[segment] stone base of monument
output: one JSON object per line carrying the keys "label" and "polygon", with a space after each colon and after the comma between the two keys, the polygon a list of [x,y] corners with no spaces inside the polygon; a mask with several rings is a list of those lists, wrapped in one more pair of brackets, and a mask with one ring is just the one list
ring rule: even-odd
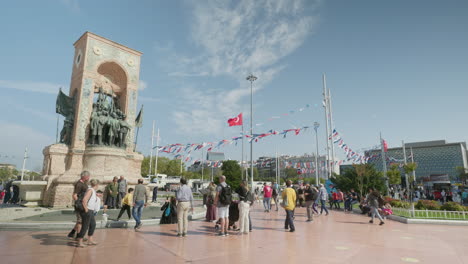
{"label": "stone base of monument", "polygon": [[73,206],[72,196],[73,190],[73,184],[77,182],[80,178],[80,173],[85,170],[91,172],[91,179],[96,179],[100,181],[100,189],[104,190],[106,184],[112,181],[113,177],[117,177],[124,176],[129,187],[137,184],[137,180],[141,178],[141,163],[143,159],[143,155],[135,152],[128,152],[127,150],[115,147],[105,146],[88,146],[82,151],[75,150],[71,151],[65,144],[56,144],[48,146],[44,150],[44,160],[43,179],[48,183],[44,194],[43,205],[53,207],[59,207],[64,208]]}
{"label": "stone base of monument", "polygon": [[14,181],[13,184],[19,187],[19,194],[20,204],[29,207],[34,207],[42,205],[43,195],[48,182],[45,181]]}

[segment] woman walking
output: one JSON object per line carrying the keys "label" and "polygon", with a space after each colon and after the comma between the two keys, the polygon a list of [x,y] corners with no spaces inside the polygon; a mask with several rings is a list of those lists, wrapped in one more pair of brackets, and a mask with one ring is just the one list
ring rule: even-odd
{"label": "woman walking", "polygon": [[215,186],[214,182],[211,182],[208,187],[208,191],[206,199],[206,205],[207,209],[206,214],[206,220],[207,222],[211,222],[217,220],[216,205],[214,204],[214,200],[216,196],[216,184]]}
{"label": "woman walking", "polygon": [[249,234],[249,227],[250,223],[249,216],[251,197],[251,195],[249,191],[248,185],[246,181],[242,181],[240,185],[240,186],[236,192],[238,193],[239,197],[239,206],[238,204],[239,210],[239,234]]}
{"label": "woman walking", "polygon": [[77,246],[82,248],[87,246],[83,242],[83,238],[88,231],[88,240],[87,245],[97,245],[93,238],[94,231],[96,226],[95,216],[95,212],[99,211],[100,205],[100,200],[97,196],[96,191],[99,186],[99,181],[95,179],[90,181],[91,188],[90,186],[84,195],[82,202],[83,209],[80,213],[82,218],[83,224],[80,232],[77,236],[78,242]]}
{"label": "woman walking", "polygon": [[160,220],[160,224],[174,224],[178,223],[177,216],[177,201],[175,197],[171,197],[169,201],[168,197],[165,203],[161,209],[163,212],[162,216]]}

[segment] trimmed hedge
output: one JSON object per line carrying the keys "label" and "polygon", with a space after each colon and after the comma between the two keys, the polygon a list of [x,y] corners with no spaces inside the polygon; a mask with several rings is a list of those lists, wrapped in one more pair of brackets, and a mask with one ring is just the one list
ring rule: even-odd
{"label": "trimmed hedge", "polygon": [[448,202],[446,203],[440,207],[441,210],[452,211],[465,211],[467,210],[466,207],[463,206],[455,202]]}
{"label": "trimmed hedge", "polygon": [[441,210],[441,206],[437,201],[431,200],[419,200],[417,204],[415,205],[415,209],[420,210]]}

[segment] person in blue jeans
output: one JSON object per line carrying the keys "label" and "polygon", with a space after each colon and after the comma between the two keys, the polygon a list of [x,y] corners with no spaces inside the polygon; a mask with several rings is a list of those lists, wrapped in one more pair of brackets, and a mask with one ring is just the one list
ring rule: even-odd
{"label": "person in blue jeans", "polygon": [[326,215],[330,214],[329,213],[326,207],[326,204],[325,204],[328,199],[328,193],[326,189],[323,184],[320,184],[319,197],[321,204],[321,210],[320,214],[322,214],[325,209]]}
{"label": "person in blue jeans", "polygon": [[134,226],[135,231],[140,229],[142,225],[141,221],[141,217],[143,208],[147,206],[147,202],[148,196],[146,191],[146,187],[143,184],[143,179],[139,179],[138,181],[138,185],[135,186],[135,189],[133,197],[133,206],[132,213],[134,220],[135,218],[136,223],[135,228]]}

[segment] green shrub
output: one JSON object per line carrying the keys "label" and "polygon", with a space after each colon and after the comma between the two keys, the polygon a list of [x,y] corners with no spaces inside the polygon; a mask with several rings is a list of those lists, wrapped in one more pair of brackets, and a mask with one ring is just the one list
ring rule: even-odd
{"label": "green shrub", "polygon": [[410,208],[410,204],[409,202],[393,199],[395,200],[390,201],[390,204],[392,207],[403,208],[407,209]]}
{"label": "green shrub", "polygon": [[415,209],[420,210],[440,210],[441,206],[440,205],[437,201],[431,200],[419,200],[417,204],[415,205]]}
{"label": "green shrub", "polygon": [[464,206],[461,205],[455,202],[448,202],[446,203],[440,207],[441,210],[452,211],[463,211],[465,210]]}

